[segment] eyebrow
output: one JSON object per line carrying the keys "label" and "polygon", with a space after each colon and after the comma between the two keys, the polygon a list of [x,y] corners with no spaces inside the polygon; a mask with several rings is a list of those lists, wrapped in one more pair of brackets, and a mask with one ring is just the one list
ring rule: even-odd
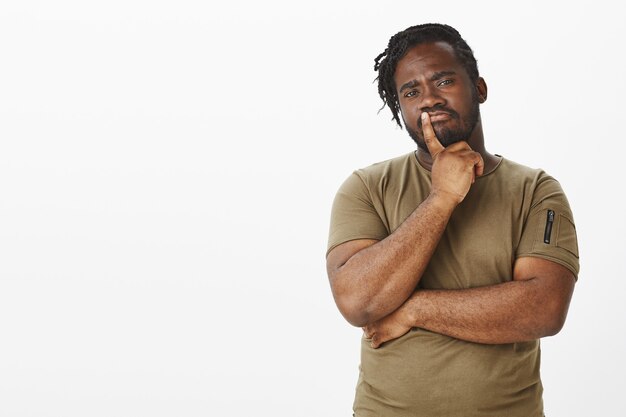
{"label": "eyebrow", "polygon": [[[440,71],[433,73],[430,78],[429,81],[435,81],[442,78],[446,76],[454,75],[457,73],[454,71]],[[404,90],[416,87],[419,83],[418,84],[417,80],[414,79],[402,85],[399,90],[399,93],[402,93]]]}

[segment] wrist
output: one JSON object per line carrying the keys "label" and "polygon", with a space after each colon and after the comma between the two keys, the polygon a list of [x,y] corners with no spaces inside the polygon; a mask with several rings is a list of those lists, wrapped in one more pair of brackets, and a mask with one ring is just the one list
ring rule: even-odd
{"label": "wrist", "polygon": [[448,211],[450,215],[452,212],[460,202],[459,200],[459,196],[445,191],[437,190],[432,190],[427,198],[435,205],[439,212],[447,213]]}
{"label": "wrist", "polygon": [[416,305],[417,293],[420,291],[416,291],[399,309],[398,312],[401,318],[401,322],[405,324],[408,327],[417,327],[417,314],[418,316]]}
{"label": "wrist", "polygon": [[401,308],[402,320],[407,326],[424,328],[426,311],[424,308],[424,298],[428,290],[416,290]]}

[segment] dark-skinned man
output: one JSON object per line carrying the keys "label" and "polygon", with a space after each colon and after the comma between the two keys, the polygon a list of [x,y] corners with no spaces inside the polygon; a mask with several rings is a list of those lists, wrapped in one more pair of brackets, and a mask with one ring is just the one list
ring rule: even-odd
{"label": "dark-skinned man", "polygon": [[479,105],[487,99],[487,85],[479,74],[472,51],[456,30],[447,25],[427,24],[409,28],[393,36],[386,50],[376,58],[380,96],[400,125],[400,119],[416,143],[417,151],[355,171],[341,186],[333,203],[327,259],[327,268],[334,299],[342,315],[353,325],[363,328],[360,371],[354,407],[356,417],[385,416],[484,416],[543,417],[539,339],[559,332],[564,323],[579,268],[575,228],[569,204],[558,182],[541,170],[527,168],[485,150]]}

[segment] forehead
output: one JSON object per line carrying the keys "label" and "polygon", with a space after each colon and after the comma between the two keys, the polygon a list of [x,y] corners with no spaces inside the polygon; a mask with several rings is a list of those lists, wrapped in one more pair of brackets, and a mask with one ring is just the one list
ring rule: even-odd
{"label": "forehead", "polygon": [[429,74],[440,71],[461,71],[465,74],[465,70],[457,59],[452,46],[445,42],[432,42],[419,44],[409,49],[403,57],[398,61],[395,72],[394,77],[397,87],[408,81],[422,77],[428,77]]}

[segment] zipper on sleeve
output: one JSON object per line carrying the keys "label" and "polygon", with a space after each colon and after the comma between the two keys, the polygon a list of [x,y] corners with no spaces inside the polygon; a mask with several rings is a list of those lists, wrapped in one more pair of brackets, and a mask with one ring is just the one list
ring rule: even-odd
{"label": "zipper on sleeve", "polygon": [[553,210],[548,210],[547,213],[547,217],[545,229],[544,234],[544,243],[548,244],[550,243],[552,228],[554,220],[554,214],[555,214]]}

